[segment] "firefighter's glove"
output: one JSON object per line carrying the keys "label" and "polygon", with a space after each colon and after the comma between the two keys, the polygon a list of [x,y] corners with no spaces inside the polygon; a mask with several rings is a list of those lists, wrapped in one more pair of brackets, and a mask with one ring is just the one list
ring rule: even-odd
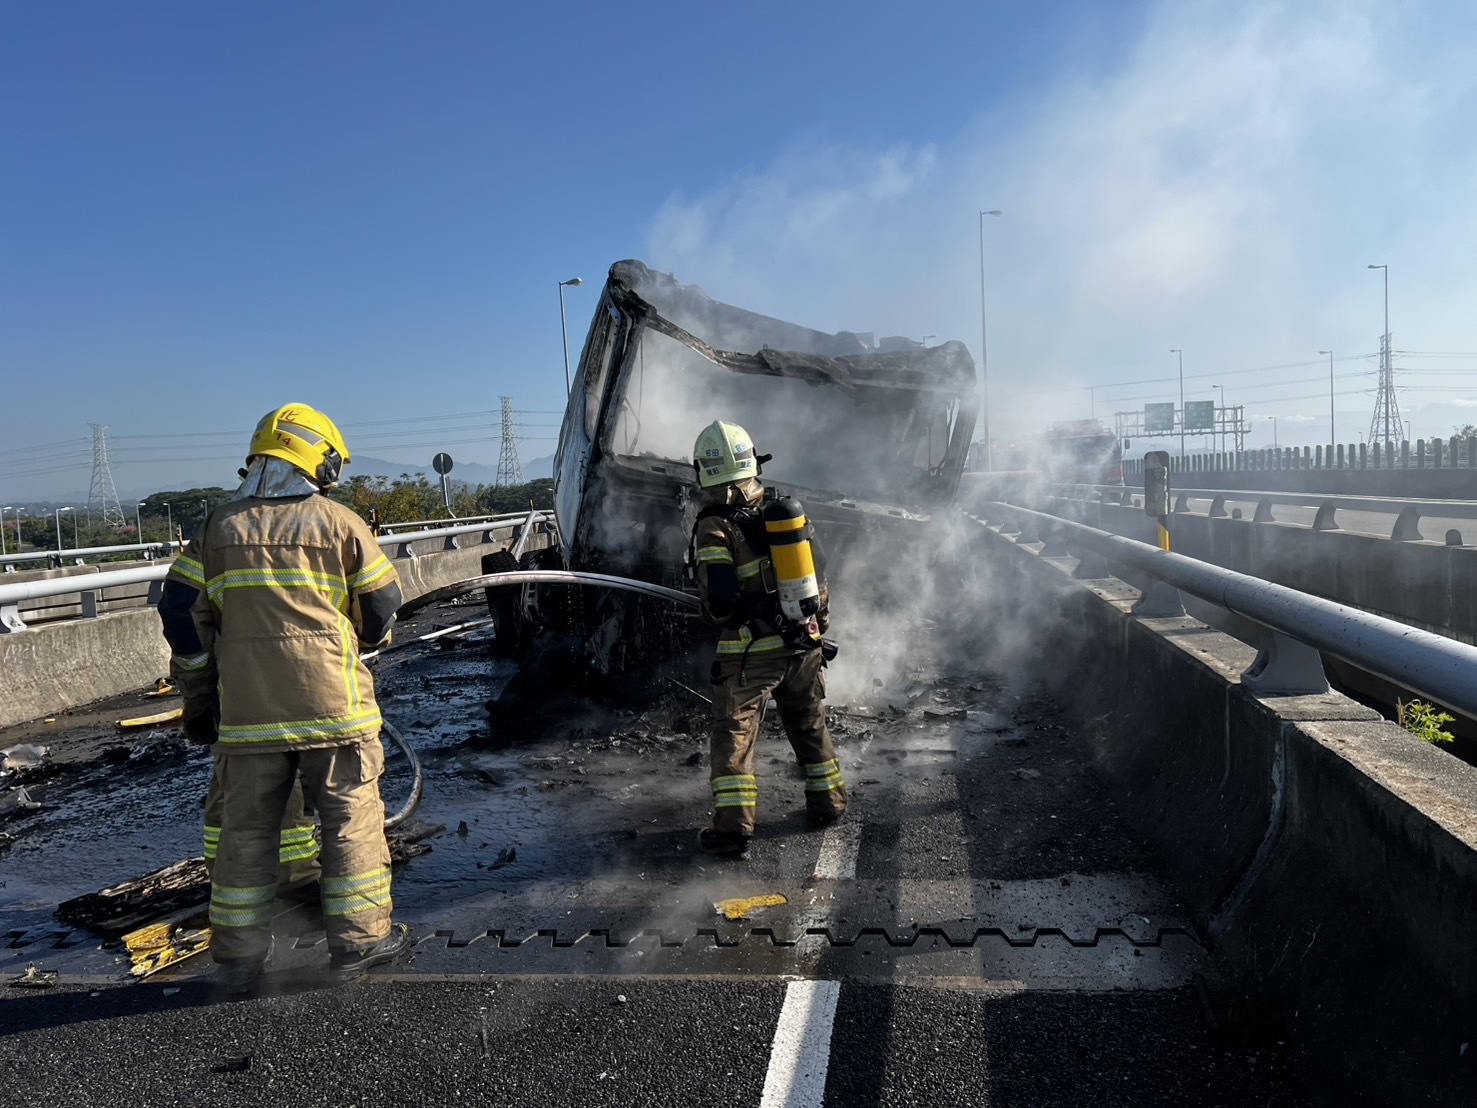
{"label": "firefighter's glove", "polygon": [[361,653],[385,649],[392,645],[393,639],[393,630],[386,632],[383,638],[379,642],[372,643],[361,639],[359,642],[359,648]]}
{"label": "firefighter's glove", "polygon": [[817,627],[822,635],[826,634],[829,630],[831,624],[828,605],[824,605],[818,609],[816,615]]}
{"label": "firefighter's glove", "polygon": [[185,736],[191,742],[203,745],[210,745],[218,740],[219,702],[216,696],[195,698],[187,698],[184,702],[182,721]]}

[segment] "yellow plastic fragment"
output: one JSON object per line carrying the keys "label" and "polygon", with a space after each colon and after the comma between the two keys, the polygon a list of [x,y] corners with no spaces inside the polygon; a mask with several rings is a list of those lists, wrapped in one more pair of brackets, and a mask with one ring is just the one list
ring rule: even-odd
{"label": "yellow plastic fragment", "polygon": [[124,935],[122,939],[132,962],[131,972],[134,976],[145,977],[202,952],[210,947],[211,931],[201,916],[180,921],[167,921],[147,925]]}
{"label": "yellow plastic fragment", "polygon": [[783,905],[789,902],[783,894],[764,894],[745,898],[731,898],[717,902],[714,906],[716,911],[730,920],[739,920],[747,918],[752,911],[761,908]]}
{"label": "yellow plastic fragment", "polygon": [[167,678],[160,678],[156,680],[156,684],[154,689],[143,694],[146,697],[154,698],[174,695],[176,691],[175,687],[171,681]]}
{"label": "yellow plastic fragment", "polygon": [[141,717],[119,720],[117,725],[123,728],[132,728],[165,723],[180,719],[183,714],[183,706],[171,710]]}

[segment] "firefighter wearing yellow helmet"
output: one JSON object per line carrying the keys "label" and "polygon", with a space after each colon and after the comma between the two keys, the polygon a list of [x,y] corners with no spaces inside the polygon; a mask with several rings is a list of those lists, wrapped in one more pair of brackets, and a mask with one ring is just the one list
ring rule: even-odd
{"label": "firefighter wearing yellow helmet", "polygon": [[337,484],[350,451],[329,417],[305,404],[288,404],[266,413],[252,434],[241,486],[230,501],[213,509],[167,575],[160,610],[171,653],[170,670],[185,700],[185,732],[192,740],[213,745],[219,800],[218,828],[211,891],[212,952],[228,992],[245,993],[253,989],[269,955],[280,863],[288,863],[289,831],[302,851],[302,817],[285,819],[297,781],[322,823],[321,896],[332,972],[348,980],[408,949],[408,930],[391,922],[390,871],[379,782],[384,760],[372,677],[357,655],[387,639],[401,598],[397,575],[362,519],[322,493]]}
{"label": "firefighter wearing yellow helmet", "polygon": [[712,672],[711,784],[714,808],[713,823],[699,832],[699,847],[712,854],[742,854],[755,830],[759,792],[754,751],[764,704],[771,695],[804,774],[807,815],[813,827],[832,823],[846,809],[846,791],[825,717],[823,667],[831,646],[821,637],[829,625],[828,599],[813,532],[796,500],[767,495],[759,473],[768,456],[757,454],[749,434],[737,424],[715,421],[699,433],[694,448],[694,466],[703,495],[692,538],[692,554],[705,620],[722,628]]}

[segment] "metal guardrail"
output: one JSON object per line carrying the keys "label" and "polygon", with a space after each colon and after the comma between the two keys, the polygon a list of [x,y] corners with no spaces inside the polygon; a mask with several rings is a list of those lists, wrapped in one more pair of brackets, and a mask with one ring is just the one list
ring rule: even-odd
{"label": "metal guardrail", "polygon": [[[1254,504],[1252,523],[1276,522],[1272,509],[1279,505],[1314,509],[1316,514],[1310,530],[1338,530],[1337,512],[1341,510],[1388,514],[1397,517],[1392,525],[1391,539],[1407,541],[1423,539],[1418,526],[1422,518],[1477,520],[1477,501],[1461,500],[1417,499],[1339,494],[1285,493],[1256,490],[1172,489],[1174,514],[1194,514],[1188,502],[1192,500],[1210,501],[1205,513],[1210,518],[1227,518],[1230,514],[1225,507],[1228,502]],[[1051,495],[1070,502],[1098,500],[1106,504],[1131,505],[1135,495],[1142,496],[1142,490],[1136,487],[1116,485],[1051,485],[1048,489],[1062,491]]]}
{"label": "metal guardrail", "polygon": [[61,564],[70,560],[76,564],[83,564],[83,558],[126,553],[143,553],[146,560],[158,557],[169,557],[178,543],[172,543],[167,540],[162,542],[140,543],[66,550],[56,550],[46,549],[0,555],[0,566],[9,567],[23,563],[40,561]]}
{"label": "metal guardrail", "polygon": [[[0,634],[28,630],[19,609],[23,602],[79,594],[83,618],[96,618],[102,592],[107,589],[148,583],[147,604],[157,605],[169,564],[158,566],[73,575],[67,577],[0,584]],[[553,520],[553,512],[531,511],[486,517],[485,521],[379,536],[376,541],[383,548],[395,547],[394,558],[412,558],[416,556],[410,544],[427,540],[442,540],[442,550],[459,550],[458,538],[471,534],[482,534],[484,543],[493,541],[493,533],[524,525],[526,536],[536,525]]]}
{"label": "metal guardrail", "polygon": [[397,534],[401,528],[418,527],[424,529],[430,524],[434,524],[438,527],[445,526],[471,525],[481,523],[526,519],[528,515],[527,509],[513,512],[433,520],[380,524],[377,529],[381,535]]}
{"label": "metal guardrail", "polygon": [[[1465,715],[1477,716],[1477,647],[1283,586],[1196,560],[1042,512],[1002,502],[990,502],[980,523],[999,520],[1005,533],[1012,527],[1020,542],[1037,533],[1046,537],[1045,557],[1072,544],[1098,558],[1127,566],[1151,576],[1158,585],[1144,592],[1134,610],[1137,615],[1153,617],[1184,615],[1178,592],[1184,592],[1253,623],[1266,634],[1251,644],[1258,649],[1257,659],[1242,676],[1242,684],[1262,694],[1298,695],[1323,693],[1329,689],[1319,652],[1331,655]],[[1088,576],[1079,565],[1077,577]]]}

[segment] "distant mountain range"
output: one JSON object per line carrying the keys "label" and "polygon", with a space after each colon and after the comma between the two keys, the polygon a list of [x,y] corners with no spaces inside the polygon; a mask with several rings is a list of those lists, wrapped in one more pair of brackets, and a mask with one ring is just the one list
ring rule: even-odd
{"label": "distant mountain range", "polygon": [[[403,474],[423,473],[433,482],[438,479],[429,458],[419,463],[398,462],[355,454],[345,472],[346,476],[365,475],[384,476],[393,480]],[[454,464],[449,478],[474,486],[495,484],[497,475],[497,467],[473,462],[457,462],[453,454]],[[552,477],[554,457],[550,455],[521,462],[522,475],[525,481]]]}

